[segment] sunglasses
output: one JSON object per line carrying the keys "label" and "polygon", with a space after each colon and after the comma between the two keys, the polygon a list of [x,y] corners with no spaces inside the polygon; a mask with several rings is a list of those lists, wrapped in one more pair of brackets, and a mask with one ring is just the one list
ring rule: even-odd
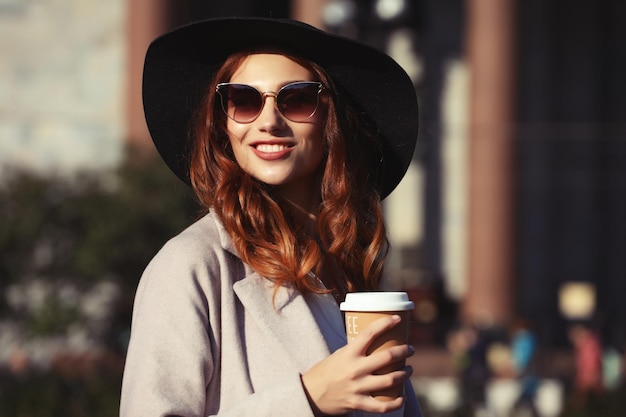
{"label": "sunglasses", "polygon": [[284,86],[277,92],[268,91],[262,92],[247,84],[225,83],[218,83],[216,91],[220,97],[221,106],[227,117],[239,123],[250,123],[258,117],[263,109],[266,97],[271,96],[275,98],[275,105],[279,112],[287,119],[294,122],[304,122],[315,114],[319,104],[319,94],[323,89],[322,82],[294,82]]}

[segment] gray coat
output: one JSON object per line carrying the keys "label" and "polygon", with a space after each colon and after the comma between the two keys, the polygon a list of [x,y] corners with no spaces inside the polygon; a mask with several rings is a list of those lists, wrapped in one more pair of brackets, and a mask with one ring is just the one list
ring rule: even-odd
{"label": "gray coat", "polygon": [[[122,387],[120,413],[122,417],[199,416],[218,415],[224,417],[314,417],[300,382],[300,374],[331,352],[303,296],[295,290],[280,288],[275,297],[272,283],[251,270],[236,254],[230,239],[217,217],[210,213],[166,244],[149,264],[142,277],[136,293],[131,334]],[[407,383],[408,392],[405,416],[421,416],[412,388]],[[334,307],[326,309],[332,321],[342,323],[341,313],[331,297],[319,296],[318,301]]]}

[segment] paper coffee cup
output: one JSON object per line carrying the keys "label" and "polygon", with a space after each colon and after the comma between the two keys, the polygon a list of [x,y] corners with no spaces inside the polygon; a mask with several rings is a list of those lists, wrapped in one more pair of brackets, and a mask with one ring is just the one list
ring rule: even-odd
{"label": "paper coffee cup", "polygon": [[[378,350],[408,343],[410,311],[414,309],[414,303],[409,300],[407,292],[360,292],[347,294],[344,302],[340,303],[340,310],[344,312],[347,338],[349,344],[357,337],[360,331],[376,320],[385,316],[395,314],[401,317],[401,322],[393,328],[377,337],[366,351],[368,355]],[[403,385],[386,390],[372,393],[373,397],[383,401],[389,401],[403,395]],[[406,360],[402,360],[380,369],[375,374],[384,374],[404,368]]]}

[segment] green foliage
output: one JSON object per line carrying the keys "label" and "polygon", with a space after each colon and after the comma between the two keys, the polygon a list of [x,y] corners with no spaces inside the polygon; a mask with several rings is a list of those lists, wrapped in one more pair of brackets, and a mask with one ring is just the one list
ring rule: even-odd
{"label": "green foliage", "polygon": [[[117,171],[104,173],[86,172],[71,178],[38,175],[28,172],[12,171],[0,185],[0,320],[19,324],[21,337],[37,342],[47,338],[66,334],[71,325],[80,325],[88,329],[99,327],[97,335],[104,355],[85,358],[68,353],[65,358],[53,357],[48,367],[40,368],[31,367],[15,372],[0,363],[0,417],[37,416],[110,417],[118,415],[120,385],[135,290],[139,279],[148,262],[168,239],[181,231],[198,217],[198,208],[188,187],[175,177],[156,155],[148,157],[130,151],[126,162]],[[85,294],[101,293],[98,283],[114,283],[119,292],[104,324],[87,322],[79,307]],[[18,292],[19,302],[8,300]],[[71,293],[62,293],[69,288]]]}
{"label": "green foliage", "polygon": [[42,305],[30,314],[28,324],[28,334],[32,337],[43,337],[61,333],[69,326],[79,320],[80,316],[75,306],[67,306],[62,303],[55,297],[48,297]]}
{"label": "green foliage", "polygon": [[[114,172],[106,174],[87,172],[72,178],[46,177],[26,172],[12,172],[0,188],[0,294],[6,294],[10,285],[24,285],[35,280],[57,285],[71,283],[74,287],[86,290],[101,281],[115,282],[122,292],[112,316],[110,334],[113,338],[129,326],[132,301],[138,280],[144,268],[164,242],[195,220],[198,211],[189,188],[171,173],[158,157],[141,156],[131,152],[127,162]],[[51,334],[66,327],[76,318],[75,311],[61,305],[53,298],[48,298],[44,304],[28,314],[10,308],[3,295],[0,299],[0,316],[27,321],[28,333],[41,335]]]}

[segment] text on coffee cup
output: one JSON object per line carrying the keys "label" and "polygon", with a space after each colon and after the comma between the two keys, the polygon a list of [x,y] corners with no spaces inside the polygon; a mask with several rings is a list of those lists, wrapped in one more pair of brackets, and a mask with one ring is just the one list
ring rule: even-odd
{"label": "text on coffee cup", "polygon": [[347,314],[346,317],[346,330],[347,336],[349,341],[354,340],[359,333],[359,329],[358,320],[359,316],[355,316]]}

